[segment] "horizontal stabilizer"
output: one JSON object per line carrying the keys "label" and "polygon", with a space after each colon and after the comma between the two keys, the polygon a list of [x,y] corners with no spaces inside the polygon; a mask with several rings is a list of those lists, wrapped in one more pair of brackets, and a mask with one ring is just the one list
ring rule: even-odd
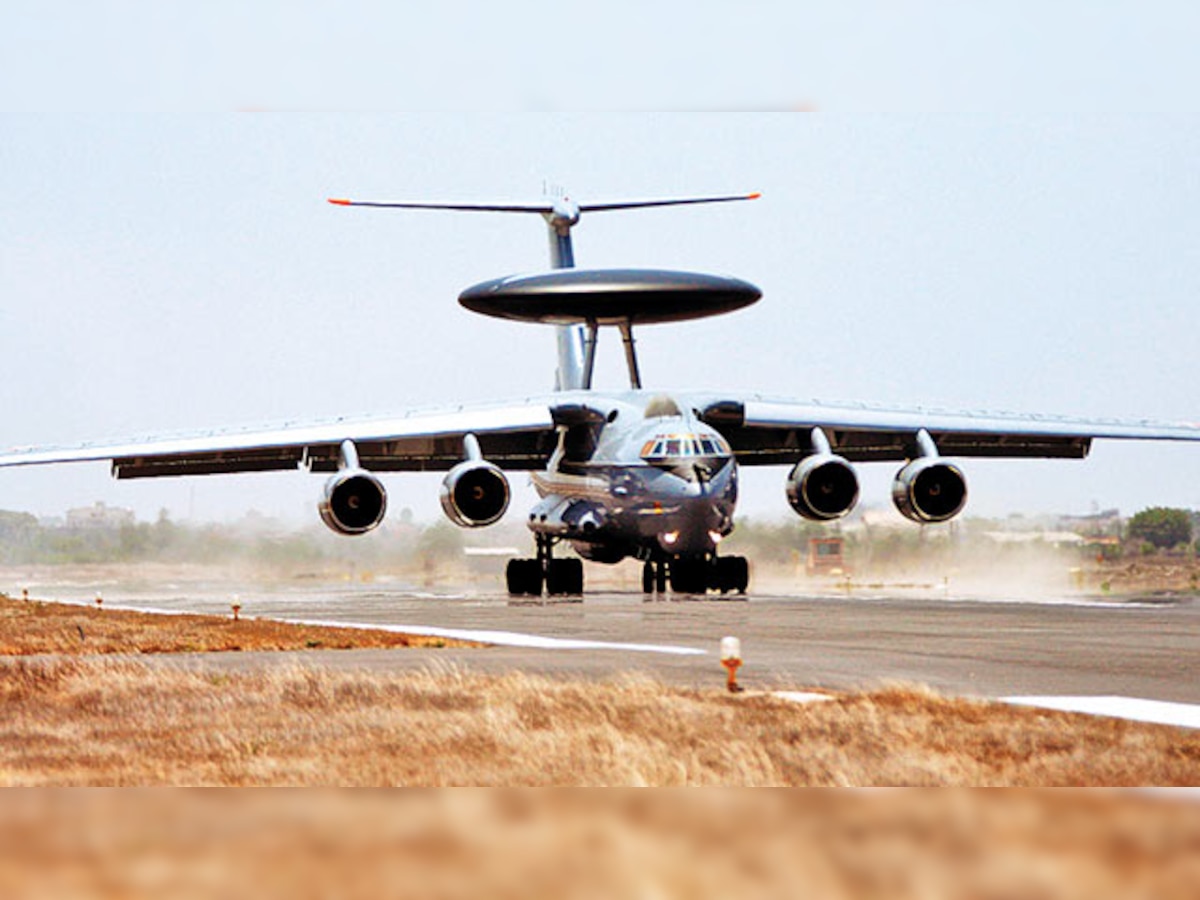
{"label": "horizontal stabilizer", "polygon": [[[552,215],[561,210],[563,204],[572,203],[565,198],[561,201],[549,201],[533,204],[486,204],[462,203],[394,202],[361,201],[332,197],[328,202],[340,206],[480,212],[531,213]],[[755,192],[746,194],[710,196],[685,198],[638,200],[574,204],[578,212],[595,212],[729,202],[758,199],[762,194]]]}
{"label": "horizontal stabilizer", "polygon": [[703,204],[740,201],[757,199],[761,197],[761,193],[756,192],[748,194],[655,200],[638,200],[596,204],[580,204],[580,211],[585,212],[596,212],[618,210]]}
{"label": "horizontal stabilizer", "polygon": [[348,199],[330,198],[328,202],[335,205],[344,206],[384,208],[440,210],[478,212],[498,212],[550,214],[555,210],[551,203],[531,204],[453,204],[433,203],[357,201]]}

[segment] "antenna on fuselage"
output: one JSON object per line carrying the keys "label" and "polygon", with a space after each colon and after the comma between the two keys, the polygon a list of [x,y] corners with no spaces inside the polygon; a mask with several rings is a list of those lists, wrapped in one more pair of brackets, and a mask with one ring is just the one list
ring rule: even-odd
{"label": "antenna on fuselage", "polygon": [[[539,214],[544,218],[548,227],[551,268],[557,270],[575,268],[571,229],[578,224],[583,213],[731,202],[758,199],[761,193],[665,199],[637,200],[579,204],[562,195],[536,204],[481,204],[353,201],[348,199],[329,199],[332,205],[360,207]],[[557,322],[558,369],[555,390],[591,389],[600,319],[584,315],[576,318],[582,321]],[[631,315],[618,322],[606,323],[617,325],[621,331],[632,388],[640,388],[641,384],[632,331],[635,316]],[[552,321],[543,317],[536,321]]]}

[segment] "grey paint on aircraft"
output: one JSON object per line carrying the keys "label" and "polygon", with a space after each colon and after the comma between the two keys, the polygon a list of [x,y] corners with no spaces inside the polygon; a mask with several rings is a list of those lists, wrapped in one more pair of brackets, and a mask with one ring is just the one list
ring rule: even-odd
{"label": "grey paint on aircraft", "polygon": [[474,312],[515,321],[551,324],[594,323],[600,325],[618,326],[628,323],[637,325],[683,321],[731,312],[754,304],[763,294],[754,284],[728,276],[654,269],[565,269],[551,272],[494,279],[470,287],[459,295],[459,304]]}

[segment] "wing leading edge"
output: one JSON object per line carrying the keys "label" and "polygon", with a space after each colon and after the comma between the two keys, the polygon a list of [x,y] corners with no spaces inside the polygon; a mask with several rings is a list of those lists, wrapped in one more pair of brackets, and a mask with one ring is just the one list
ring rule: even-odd
{"label": "wing leading edge", "polygon": [[218,432],[68,447],[15,450],[0,456],[0,467],[91,461],[111,461],[114,476],[121,479],[306,469],[315,472],[333,472],[339,468],[341,442],[354,441],[361,465],[373,471],[446,471],[464,458],[463,437],[475,433],[485,457],[503,468],[518,470],[542,468],[553,450],[556,436],[550,403],[533,399],[505,405],[467,407],[411,413],[397,417],[359,420],[342,419],[318,424],[292,425],[236,432]]}
{"label": "wing leading edge", "polygon": [[1200,425],[1139,421],[1093,420],[999,413],[962,413],[937,410],[895,409],[869,405],[834,405],[746,395],[739,397],[698,396],[693,404],[704,420],[723,432],[743,465],[772,465],[793,463],[812,452],[811,429],[822,428],[833,451],[851,462],[904,461],[918,457],[917,436],[923,429],[930,435],[942,456],[954,457],[1035,458],[1085,459],[1094,439],[1179,441],[1200,441]]}
{"label": "wing leading edge", "polygon": [[[0,467],[111,460],[113,474],[119,479],[294,470],[333,472],[339,468],[342,441],[354,441],[362,467],[378,472],[447,471],[463,459],[463,436],[475,433],[484,457],[507,470],[543,469],[554,451],[561,414],[584,396],[589,404],[605,405],[602,397],[591,394],[562,393],[503,404],[468,406],[413,412],[389,418],[349,419],[239,431],[227,431],[65,447],[16,449],[0,455]],[[1085,459],[1094,439],[1179,441],[1200,442],[1200,425],[1142,421],[1092,420],[994,413],[968,413],[805,402],[754,395],[719,395],[690,393],[674,394],[725,435],[742,465],[788,465],[814,452],[812,429],[823,429],[831,450],[851,462],[904,461],[918,457],[917,434],[927,431],[942,456],[972,457]]]}

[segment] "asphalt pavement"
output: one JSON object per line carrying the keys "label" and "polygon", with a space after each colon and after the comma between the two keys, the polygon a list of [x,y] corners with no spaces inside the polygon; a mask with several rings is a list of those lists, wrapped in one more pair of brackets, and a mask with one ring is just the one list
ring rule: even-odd
{"label": "asphalt pavement", "polygon": [[[244,615],[464,633],[500,643],[485,648],[370,651],[310,651],[292,654],[235,653],[169,657],[170,664],[240,667],[283,664],[391,670],[450,665],[473,671],[522,671],[604,679],[638,671],[676,685],[715,686],[724,683],[718,644],[726,634],[740,638],[744,662],[738,678],[746,687],[857,689],[892,683],[922,684],[954,694],[990,697],[1021,695],[1111,695],[1200,704],[1200,599],[1164,596],[1127,600],[1073,596],[1013,599],[895,590],[750,595],[743,599],[647,598],[640,593],[596,593],[576,601],[515,602],[503,594],[453,589],[415,590],[405,585],[315,584],[190,584],[107,585],[104,604],[176,611],[227,613],[235,590]],[[35,596],[69,600],[73,585],[40,585]]]}

